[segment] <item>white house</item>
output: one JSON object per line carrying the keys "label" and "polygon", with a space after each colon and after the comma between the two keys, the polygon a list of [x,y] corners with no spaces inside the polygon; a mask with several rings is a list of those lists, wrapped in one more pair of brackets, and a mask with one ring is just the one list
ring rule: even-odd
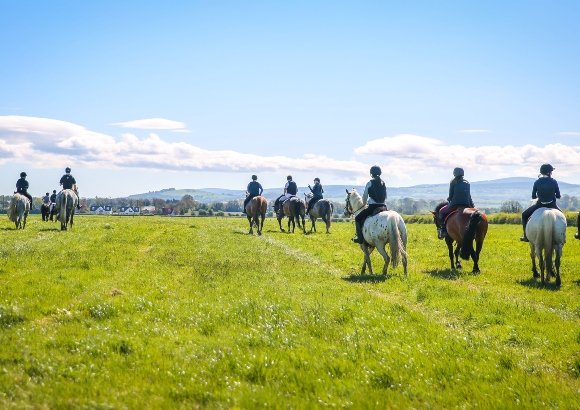
{"label": "white house", "polygon": [[112,213],[112,205],[91,205],[90,209],[90,213],[92,214],[105,215],[111,215]]}
{"label": "white house", "polygon": [[119,215],[140,215],[140,207],[136,206],[130,207],[132,206],[128,206],[126,207],[120,207],[119,210]]}

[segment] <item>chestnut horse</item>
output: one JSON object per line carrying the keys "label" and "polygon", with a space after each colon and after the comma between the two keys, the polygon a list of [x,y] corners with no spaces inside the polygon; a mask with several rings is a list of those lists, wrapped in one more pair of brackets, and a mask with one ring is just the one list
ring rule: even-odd
{"label": "chestnut horse", "polygon": [[294,195],[283,203],[282,208],[283,216],[279,213],[277,217],[281,231],[284,232],[284,229],[282,228],[281,221],[284,216],[288,216],[288,231],[290,231],[290,227],[292,224],[292,233],[294,233],[295,227],[295,220],[298,224],[305,234],[305,212],[306,206],[304,201]]}
{"label": "chestnut horse", "polygon": [[[488,228],[488,222],[485,214],[474,208],[468,208],[460,207],[450,213],[445,222],[447,230],[446,242],[452,270],[462,268],[459,257],[467,261],[471,257],[474,263],[472,273],[479,273],[480,271],[478,264],[480,254]],[[441,238],[442,227],[437,216],[440,209],[447,203],[443,202],[437,206],[433,214],[438,233],[438,237]],[[457,244],[454,252],[453,250],[453,242]],[[474,250],[473,243],[474,239],[476,245]]]}
{"label": "chestnut horse", "polygon": [[253,234],[253,226],[256,225],[257,229],[257,233],[259,236],[262,234],[262,230],[267,209],[268,205],[267,199],[262,196],[254,196],[248,203],[245,208],[250,228],[249,234]]}

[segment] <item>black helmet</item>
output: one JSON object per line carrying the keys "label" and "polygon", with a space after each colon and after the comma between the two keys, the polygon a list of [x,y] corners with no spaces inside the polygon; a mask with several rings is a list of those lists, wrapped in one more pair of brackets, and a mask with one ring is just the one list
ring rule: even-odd
{"label": "black helmet", "polygon": [[555,168],[550,164],[542,164],[540,168],[540,174],[545,175],[550,175],[548,174],[555,170]]}
{"label": "black helmet", "polygon": [[380,167],[376,165],[375,165],[370,168],[370,172],[371,176],[376,177],[376,176],[380,176],[382,172]]}
{"label": "black helmet", "polygon": [[288,181],[291,181],[292,180],[292,176],[290,175],[288,175],[287,178]]}
{"label": "black helmet", "polygon": [[50,194],[47,192],[46,195],[47,196]]}
{"label": "black helmet", "polygon": [[53,190],[53,193],[56,193],[56,190]]}
{"label": "black helmet", "polygon": [[315,183],[317,180],[320,184],[320,178],[316,177],[314,179]]}
{"label": "black helmet", "polygon": [[453,171],[453,176],[455,177],[464,176],[464,170],[462,168],[456,167]]}
{"label": "black helmet", "polygon": [[253,180],[257,180],[259,178],[255,175],[252,175],[251,179]]}
{"label": "black helmet", "polygon": [[21,172],[20,174],[20,178],[21,177],[23,178],[27,176],[26,172]]}
{"label": "black helmet", "polygon": [[65,170],[65,173],[70,173],[71,172],[71,168],[69,167],[68,166]]}

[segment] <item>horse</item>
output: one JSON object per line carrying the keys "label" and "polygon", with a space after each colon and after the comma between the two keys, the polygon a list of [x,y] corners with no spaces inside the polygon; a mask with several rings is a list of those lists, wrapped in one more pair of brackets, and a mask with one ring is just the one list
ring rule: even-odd
{"label": "horse", "polygon": [[78,203],[78,197],[75,192],[71,189],[65,189],[58,194],[57,199],[57,205],[58,219],[61,223],[61,231],[66,231],[69,224],[72,230],[74,216],[76,207]]}
{"label": "horse", "polygon": [[[364,275],[367,265],[370,274],[373,274],[370,256],[375,247],[384,259],[384,263],[382,274],[386,276],[388,272],[389,262],[395,269],[398,265],[400,259],[402,261],[405,277],[407,277],[407,254],[406,250],[407,242],[407,233],[406,226],[403,219],[397,212],[390,210],[385,210],[375,215],[367,217],[363,225],[362,229],[364,240],[360,247],[364,254],[364,258],[361,270],[361,275]],[[348,217],[356,214],[364,208],[362,199],[359,193],[354,189],[351,191],[346,190],[347,196],[346,198],[345,213]],[[391,255],[389,256],[385,249],[387,242],[390,246],[390,251]]]}
{"label": "horse", "polygon": [[303,231],[305,234],[305,210],[306,206],[304,201],[297,197],[293,196],[284,202],[282,206],[282,213],[278,213],[277,218],[281,231],[284,232],[284,229],[282,228],[281,221],[284,216],[288,216],[288,231],[290,231],[290,227],[292,224],[292,233],[294,233],[295,227],[295,220],[298,225]]}
{"label": "horse", "polygon": [[[555,276],[557,286],[561,286],[560,269],[560,263],[563,247],[565,243],[565,236],[567,223],[564,214],[557,209],[547,208],[538,208],[531,216],[528,220],[526,227],[526,237],[528,238],[530,246],[530,254],[532,262],[532,270],[534,278],[538,278],[539,276],[536,266],[536,257],[538,257],[540,267],[542,284],[549,280],[551,276]],[[555,250],[555,272],[552,258]],[[545,267],[547,271],[546,279],[544,275]]]}
{"label": "horse", "polygon": [[46,203],[43,203],[41,206],[41,211],[42,221],[46,221],[45,222],[49,220],[50,212],[50,205]]}
{"label": "horse", "polygon": [[260,195],[261,196],[256,196],[251,199],[246,206],[245,209],[250,227],[249,234],[253,234],[253,227],[255,223],[257,229],[257,233],[259,236],[262,234],[262,230],[267,209],[268,205],[267,199]]}
{"label": "horse", "polygon": [[578,232],[574,234],[576,239],[580,239],[580,213],[579,211],[577,218],[577,226]]}
{"label": "horse", "polygon": [[49,216],[50,216],[50,220],[51,222],[55,222],[57,220],[56,217],[57,213],[56,212],[56,204],[55,202],[51,202],[49,209],[50,209]]}
{"label": "horse", "polygon": [[[476,274],[480,272],[478,262],[488,228],[488,220],[485,214],[474,208],[467,208],[459,207],[448,215],[445,222],[447,230],[447,235],[445,241],[447,245],[450,262],[452,270],[462,268],[459,257],[467,261],[471,257],[474,263],[472,273]],[[447,202],[443,202],[436,207],[434,212],[432,212],[437,230],[439,239],[442,239],[442,228],[438,216],[439,211]],[[453,243],[456,243],[455,251],[453,251]],[[476,245],[474,250],[473,243],[474,239]]]}
{"label": "horse", "polygon": [[[334,209],[333,203],[326,199],[320,199],[313,205],[309,213],[309,215],[311,222],[311,227],[310,232],[316,232],[316,228],[315,223],[317,218],[321,218],[326,225],[326,233],[329,234],[330,230],[331,220]],[[313,196],[312,194],[305,194],[305,203],[307,207]]]}
{"label": "horse", "polygon": [[30,209],[30,203],[29,199],[25,196],[18,193],[15,193],[11,199],[11,201],[8,215],[10,220],[15,223],[15,229],[24,229],[26,224],[26,220]]}

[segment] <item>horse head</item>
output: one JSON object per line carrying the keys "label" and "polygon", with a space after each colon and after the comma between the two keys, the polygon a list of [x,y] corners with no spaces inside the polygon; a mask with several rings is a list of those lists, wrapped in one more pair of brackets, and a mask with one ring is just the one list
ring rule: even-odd
{"label": "horse head", "polygon": [[345,206],[344,213],[347,217],[352,215],[364,207],[362,198],[355,188],[350,191],[346,190]]}

